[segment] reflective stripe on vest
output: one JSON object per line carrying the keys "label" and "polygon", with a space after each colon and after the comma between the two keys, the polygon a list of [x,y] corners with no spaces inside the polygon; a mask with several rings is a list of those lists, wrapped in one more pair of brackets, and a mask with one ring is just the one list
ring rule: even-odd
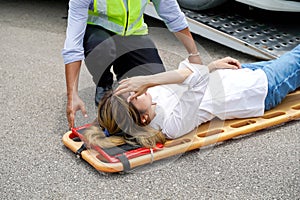
{"label": "reflective stripe on vest", "polygon": [[147,25],[144,22],[143,15],[145,8],[149,1],[150,0],[94,0],[93,6],[93,10],[89,10],[88,23],[101,26],[119,35],[144,35],[148,33]]}

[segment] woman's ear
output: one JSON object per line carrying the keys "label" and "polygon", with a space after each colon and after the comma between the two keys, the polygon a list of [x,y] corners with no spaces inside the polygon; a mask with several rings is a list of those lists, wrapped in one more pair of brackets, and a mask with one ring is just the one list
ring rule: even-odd
{"label": "woman's ear", "polygon": [[142,124],[143,122],[146,126],[148,124],[147,121],[148,123],[149,115],[147,114],[142,114],[141,117]]}

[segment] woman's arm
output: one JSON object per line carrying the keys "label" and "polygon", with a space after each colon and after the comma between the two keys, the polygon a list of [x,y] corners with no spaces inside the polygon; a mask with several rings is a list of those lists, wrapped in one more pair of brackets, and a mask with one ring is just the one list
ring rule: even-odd
{"label": "woman's arm", "polygon": [[129,99],[133,99],[146,92],[147,89],[154,86],[168,84],[178,84],[183,82],[189,75],[193,73],[192,69],[186,68],[181,68],[183,69],[179,69],[160,73],[152,75],[144,76],[138,76],[125,79],[124,79],[119,82],[119,86],[115,91],[115,95],[119,95],[126,92],[135,92],[135,94]]}
{"label": "woman's arm", "polygon": [[[188,68],[182,68],[175,70],[160,73],[152,75],[144,76],[138,76],[124,79],[119,82],[119,87],[115,91],[115,95],[119,95],[126,92],[136,92],[131,98],[132,99],[144,93],[149,88],[157,85],[170,84],[178,84],[183,82],[187,77],[193,73],[191,69],[187,67]],[[230,57],[226,57],[212,62],[207,66],[210,72],[216,69],[238,69],[242,67],[238,60]],[[196,65],[199,67],[206,67],[204,66]],[[186,60],[185,62],[190,62]]]}

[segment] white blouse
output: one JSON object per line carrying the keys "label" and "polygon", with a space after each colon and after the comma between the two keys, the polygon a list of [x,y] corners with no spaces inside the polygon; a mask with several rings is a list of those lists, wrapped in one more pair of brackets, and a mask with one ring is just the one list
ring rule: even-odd
{"label": "white blouse", "polygon": [[174,139],[179,137],[191,131],[199,125],[217,117],[223,120],[227,119],[255,117],[263,115],[264,111],[264,101],[267,94],[267,78],[264,72],[259,69],[254,71],[246,68],[236,70],[228,69],[219,69],[209,74],[208,67],[189,63],[187,59],[180,63],[179,68],[187,67],[194,72],[180,85],[175,84],[156,86],[147,90],[152,96],[153,102],[157,102],[156,111],[156,115],[149,125],[156,129],[161,129],[167,138]]}

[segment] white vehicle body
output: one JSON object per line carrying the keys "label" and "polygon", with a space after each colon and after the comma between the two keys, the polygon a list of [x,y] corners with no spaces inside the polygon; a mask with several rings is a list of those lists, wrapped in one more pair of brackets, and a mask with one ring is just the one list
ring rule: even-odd
{"label": "white vehicle body", "polygon": [[[289,12],[300,12],[300,0],[234,0],[236,1],[247,5],[251,7],[256,8],[272,11]],[[178,0],[178,2],[183,8],[195,10],[204,10],[216,7],[221,5],[226,2],[231,1],[229,0]]]}
{"label": "white vehicle body", "polygon": [[281,0],[235,0],[238,2],[246,4],[250,6],[254,7],[271,11],[292,12],[300,12],[300,2],[299,0],[295,1]]}

